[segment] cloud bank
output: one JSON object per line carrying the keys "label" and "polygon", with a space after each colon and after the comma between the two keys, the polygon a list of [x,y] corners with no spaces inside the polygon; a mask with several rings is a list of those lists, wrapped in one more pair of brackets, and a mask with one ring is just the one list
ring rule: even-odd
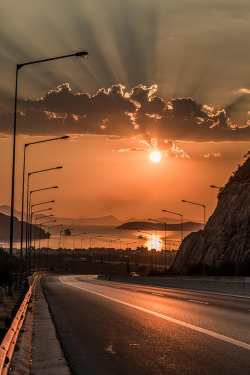
{"label": "cloud bank", "polygon": [[[19,109],[17,127],[18,133],[29,135],[40,135],[87,134],[104,135],[115,138],[126,137],[138,138],[147,148],[156,147],[167,152],[170,156],[187,157],[184,151],[176,146],[175,141],[212,142],[250,140],[250,125],[247,121],[246,126],[238,126],[232,123],[225,108],[217,111],[211,107],[197,103],[191,98],[176,98],[169,100],[165,100],[157,95],[157,84],[150,87],[140,85],[134,88],[129,92],[125,92],[125,87],[119,84],[113,86],[106,90],[101,88],[94,96],[87,93],[72,93],[69,84],[65,83],[50,91],[42,98],[35,100],[20,100],[18,104]],[[0,116],[0,134],[12,134],[13,113],[5,113]],[[142,151],[141,147],[137,149],[130,148],[119,151]]]}

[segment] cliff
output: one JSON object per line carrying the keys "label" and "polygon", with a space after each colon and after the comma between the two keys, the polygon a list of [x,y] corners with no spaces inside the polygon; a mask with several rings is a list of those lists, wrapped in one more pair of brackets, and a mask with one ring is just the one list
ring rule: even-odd
{"label": "cliff", "polygon": [[204,229],[197,232],[189,234],[182,243],[178,252],[172,268],[172,272],[183,274],[200,274],[202,271],[203,257],[204,255],[205,268],[206,274],[223,275],[250,275],[250,158],[248,158],[244,164],[237,169],[230,178],[228,182],[220,191],[218,195],[218,201],[216,209],[209,219]]}

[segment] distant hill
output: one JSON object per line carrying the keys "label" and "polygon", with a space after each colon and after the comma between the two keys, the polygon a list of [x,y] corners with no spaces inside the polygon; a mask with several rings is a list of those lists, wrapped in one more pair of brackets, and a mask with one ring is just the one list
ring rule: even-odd
{"label": "distant hill", "polygon": [[[3,213],[5,215],[10,216],[11,210],[10,206],[6,205],[1,205],[0,208],[0,213]],[[21,220],[21,211],[15,210],[14,208],[14,216],[20,220]]]}
{"label": "distant hill", "polygon": [[118,219],[114,216],[110,215],[108,216],[93,218],[55,218],[57,221],[65,225],[74,226],[85,226],[83,225],[90,226],[115,226],[119,225],[123,222]]}
{"label": "distant hill", "polygon": [[[79,218],[68,218],[54,217],[54,219],[58,221],[62,225],[75,227],[73,226],[113,226],[115,227],[123,224],[129,222],[147,222],[148,219],[144,218],[137,219],[139,218],[132,217],[127,220],[121,220],[111,214],[106,216],[101,217]],[[180,224],[180,218],[159,217],[161,218],[156,218],[156,220],[167,222],[167,224]],[[6,215],[10,215],[10,207],[6,205],[2,205],[0,208],[0,212]],[[20,220],[21,220],[21,211],[14,210],[14,216]],[[43,214],[39,214],[39,216],[43,216]],[[34,219],[36,216],[34,214]]]}
{"label": "distant hill", "polygon": [[[135,222],[128,222],[123,224],[116,227],[116,229],[133,230],[145,230],[149,229],[150,231],[151,227],[154,230],[164,231],[165,229],[165,225],[160,223],[156,223],[143,221],[137,221]],[[183,231],[196,231],[202,228],[204,226],[200,223],[188,222],[184,222],[186,223],[183,223]],[[180,231],[181,229],[181,224],[167,224],[166,226],[166,230],[169,231]]]}
{"label": "distant hill", "polygon": [[[9,241],[10,221],[10,216],[0,213],[0,241],[4,242],[8,242]],[[21,231],[21,223],[15,216],[14,219],[13,223],[14,233],[14,242],[18,242],[20,241]],[[46,232],[42,229],[41,232],[42,238],[47,238]],[[39,229],[36,225],[37,231],[36,229],[37,237],[38,239],[38,234],[40,233]],[[33,230],[33,235],[34,233],[35,225],[32,226]]]}

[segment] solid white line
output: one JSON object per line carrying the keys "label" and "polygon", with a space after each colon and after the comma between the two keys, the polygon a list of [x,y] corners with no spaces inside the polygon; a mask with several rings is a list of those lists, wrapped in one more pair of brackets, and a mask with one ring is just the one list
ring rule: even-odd
{"label": "solid white line", "polygon": [[127,306],[136,309],[150,314],[171,322],[185,327],[210,336],[224,341],[245,349],[250,350],[250,344],[245,343],[223,335],[214,332],[200,327],[195,326],[191,324],[178,320],[162,314],[156,312],[139,306],[134,305],[124,301],[119,300],[115,298],[107,296],[97,292],[91,291],[82,287],[78,286],[74,284],[63,281],[59,276],[59,280],[63,283],[85,291],[110,300]]}

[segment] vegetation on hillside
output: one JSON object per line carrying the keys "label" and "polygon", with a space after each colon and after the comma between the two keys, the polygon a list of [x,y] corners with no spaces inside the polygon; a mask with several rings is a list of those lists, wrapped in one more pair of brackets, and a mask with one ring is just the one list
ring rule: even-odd
{"label": "vegetation on hillside", "polygon": [[234,183],[240,183],[246,181],[250,179],[250,157],[248,157],[244,164],[239,164],[237,169],[233,172],[228,181],[224,187],[220,189],[218,196],[218,199],[220,199],[223,193],[226,188]]}

